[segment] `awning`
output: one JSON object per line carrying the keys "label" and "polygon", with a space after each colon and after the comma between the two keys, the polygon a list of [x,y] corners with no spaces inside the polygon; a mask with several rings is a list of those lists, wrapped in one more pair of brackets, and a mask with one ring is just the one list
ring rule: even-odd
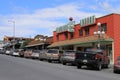
{"label": "awning", "polygon": [[24,47],[30,47],[37,46],[45,44],[44,43],[38,40],[33,40],[35,41],[31,41],[27,46]]}
{"label": "awning", "polygon": [[40,43],[38,44],[33,44],[25,46],[26,47],[30,47],[42,45],[45,43]]}
{"label": "awning", "polygon": [[[67,40],[63,41],[56,42],[52,44],[49,46],[48,47],[48,48],[53,47],[66,46],[72,45],[76,45],[88,43],[98,42],[98,36],[85,36],[87,37],[82,37],[74,39]],[[100,41],[103,42],[112,42],[113,40],[113,39],[106,35],[102,35],[104,36],[101,36]]]}

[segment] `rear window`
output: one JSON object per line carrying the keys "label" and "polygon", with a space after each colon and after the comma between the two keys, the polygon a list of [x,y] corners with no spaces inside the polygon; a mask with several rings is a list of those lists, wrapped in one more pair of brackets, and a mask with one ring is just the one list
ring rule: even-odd
{"label": "rear window", "polygon": [[58,53],[58,50],[48,50],[48,53]]}
{"label": "rear window", "polygon": [[20,52],[18,50],[14,50],[14,52]]}
{"label": "rear window", "polygon": [[86,51],[86,53],[87,53],[90,54],[88,53],[93,54],[103,54],[103,52],[99,51]]}
{"label": "rear window", "polygon": [[120,60],[120,56],[119,55],[118,60]]}
{"label": "rear window", "polygon": [[41,52],[39,50],[36,50],[32,52],[39,53]]}
{"label": "rear window", "polygon": [[74,53],[76,51],[71,51],[73,50],[69,51],[63,51],[66,53]]}
{"label": "rear window", "polygon": [[97,52],[91,52],[93,51],[89,52],[85,52],[85,53],[90,54],[97,54]]}

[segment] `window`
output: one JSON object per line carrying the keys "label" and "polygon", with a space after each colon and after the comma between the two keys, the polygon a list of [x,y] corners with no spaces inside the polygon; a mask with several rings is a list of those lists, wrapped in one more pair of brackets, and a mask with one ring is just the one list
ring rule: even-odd
{"label": "window", "polygon": [[107,24],[105,23],[103,24],[101,24],[101,30],[106,32],[107,30]]}
{"label": "window", "polygon": [[56,38],[57,36],[57,41],[59,41],[59,36],[57,34]]}
{"label": "window", "polygon": [[85,35],[88,36],[89,34],[89,28],[85,28]]}
{"label": "window", "polygon": [[65,33],[65,36],[67,40],[68,38],[68,33]]}
{"label": "window", "polygon": [[81,28],[79,31],[79,36],[83,36],[83,30]]}
{"label": "window", "polygon": [[70,36],[72,40],[73,37],[73,33],[71,31]]}

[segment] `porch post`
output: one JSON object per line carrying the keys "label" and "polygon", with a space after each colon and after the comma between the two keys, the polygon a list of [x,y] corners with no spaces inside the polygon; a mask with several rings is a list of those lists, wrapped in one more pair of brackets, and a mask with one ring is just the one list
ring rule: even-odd
{"label": "porch post", "polygon": [[75,45],[74,44],[74,49],[72,49],[76,51],[77,50],[77,46]]}
{"label": "porch post", "polygon": [[61,45],[59,48],[59,50],[63,50]]}
{"label": "porch post", "polygon": [[111,64],[114,64],[114,54],[115,56],[114,51],[114,40],[112,43],[112,56],[113,60]]}

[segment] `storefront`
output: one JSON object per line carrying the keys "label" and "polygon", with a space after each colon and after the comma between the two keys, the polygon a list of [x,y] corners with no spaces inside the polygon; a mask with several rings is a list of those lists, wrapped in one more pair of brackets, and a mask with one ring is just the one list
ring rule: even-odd
{"label": "storefront", "polygon": [[120,56],[120,48],[119,50],[120,44],[119,46],[120,42],[119,36],[120,32],[120,21],[119,23],[120,18],[120,14],[110,14],[105,16],[97,18],[95,16],[91,16],[83,19],[81,19],[79,24],[75,24],[73,20],[72,22],[72,18],[68,19],[70,20],[68,24],[61,26],[56,28],[56,31],[53,32],[53,44],[50,45],[49,48],[58,48],[64,50],[77,50],[84,51],[91,48],[97,48],[105,50],[107,54],[110,58],[110,61],[112,65],[116,59],[119,54]]}
{"label": "storefront", "polygon": [[47,49],[47,46],[51,44],[52,44],[53,40],[52,39],[54,38],[42,35],[36,35],[34,39],[35,40],[30,41],[26,47],[26,49],[38,50]]}

